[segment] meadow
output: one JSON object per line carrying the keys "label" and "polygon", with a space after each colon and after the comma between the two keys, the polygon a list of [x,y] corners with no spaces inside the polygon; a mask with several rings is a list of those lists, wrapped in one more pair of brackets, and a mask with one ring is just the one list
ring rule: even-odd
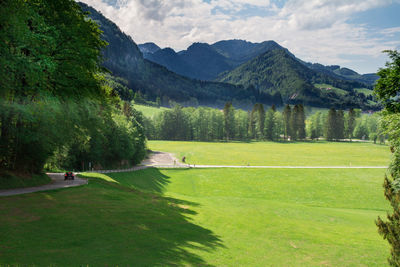
{"label": "meadow", "polygon": [[184,155],[188,163],[193,164],[216,165],[285,166],[387,166],[390,159],[389,147],[384,145],[379,145],[366,142],[298,142],[294,143],[286,142],[232,142],[226,143],[206,142],[148,141],[148,146],[151,150],[160,151],[171,152],[180,160]]}
{"label": "meadow", "polygon": [[249,169],[157,169],[153,168],[135,172],[107,174],[83,174],[90,179],[88,186],[10,197],[2,197],[0,203],[0,221],[1,229],[0,264],[75,266],[80,265],[99,266],[109,265],[162,266],[168,265],[243,266],[361,266],[385,266],[389,249],[385,241],[378,235],[374,220],[388,209],[381,187],[384,169],[361,170],[351,169]]}
{"label": "meadow", "polygon": [[134,108],[139,111],[142,112],[143,115],[148,118],[152,118],[153,117],[159,113],[164,112],[162,111],[168,110],[168,108],[162,107],[157,107],[142,105],[138,104],[134,104]]}
{"label": "meadow", "polygon": [[[281,169],[232,169],[226,168],[162,169],[150,168],[134,172],[104,174],[84,173],[80,175],[90,180],[89,184],[79,187],[0,198],[0,265],[77,266],[117,266],[169,266],[173,265],[204,266],[385,266],[390,248],[378,233],[374,222],[378,216],[385,216],[389,206],[384,197],[382,185],[386,169]],[[151,149],[185,154],[189,161],[195,160],[204,164],[242,164],[241,155],[252,158],[251,164],[326,166],[343,165],[350,161],[363,166],[387,164],[389,155],[388,147],[366,143],[272,143],[268,142],[234,143],[213,143],[149,141]]]}

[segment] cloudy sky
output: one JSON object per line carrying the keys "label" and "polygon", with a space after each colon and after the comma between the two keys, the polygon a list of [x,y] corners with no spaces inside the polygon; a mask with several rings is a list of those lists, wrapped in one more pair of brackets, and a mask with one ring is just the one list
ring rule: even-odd
{"label": "cloudy sky", "polygon": [[387,59],[381,52],[386,49],[400,49],[400,0],[81,0],[100,11],[108,18],[115,22],[123,31],[131,36],[136,43],[153,42],[162,47],[170,47],[177,51],[185,49],[194,42],[200,42],[213,43],[220,40],[235,39],[242,39],[253,42],[272,40],[287,48],[298,57],[306,61],[328,65],[335,64],[351,68],[361,73],[375,72],[382,67]]}

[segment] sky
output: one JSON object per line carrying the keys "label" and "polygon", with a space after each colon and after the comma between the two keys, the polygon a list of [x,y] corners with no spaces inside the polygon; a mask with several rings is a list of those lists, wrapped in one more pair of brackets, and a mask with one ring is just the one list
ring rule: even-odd
{"label": "sky", "polygon": [[131,36],[136,43],[154,42],[161,47],[170,47],[176,51],[184,50],[194,42],[202,42],[211,44],[221,40],[240,39],[252,42],[258,42],[273,40],[287,48],[300,59],[309,62],[327,65],[338,65],[352,69],[362,74],[376,72],[383,67],[388,59],[382,50],[393,49],[400,50],[400,0],[80,0],[95,8],[119,26],[122,31]]}

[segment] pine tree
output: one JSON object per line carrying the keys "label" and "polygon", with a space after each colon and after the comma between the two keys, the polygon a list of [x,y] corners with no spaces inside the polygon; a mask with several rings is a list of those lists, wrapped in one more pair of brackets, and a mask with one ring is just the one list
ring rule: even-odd
{"label": "pine tree", "polygon": [[336,110],[333,108],[331,108],[328,113],[328,115],[326,125],[326,139],[329,141],[331,141],[335,139],[336,137],[335,131],[336,125]]}
{"label": "pine tree", "polygon": [[258,104],[257,110],[256,123],[256,134],[257,138],[261,140],[262,139],[264,138],[265,118],[265,111],[263,105],[264,104]]}
{"label": "pine tree", "polygon": [[283,122],[284,130],[284,139],[288,139],[291,135],[290,121],[291,115],[291,109],[290,105],[287,104],[284,109],[283,114],[283,118],[284,124]]}
{"label": "pine tree", "polygon": [[355,127],[356,121],[356,115],[353,109],[354,108],[350,108],[348,113],[347,130],[347,136],[350,140],[351,141]]}
{"label": "pine tree", "polygon": [[302,104],[300,104],[299,107],[298,113],[296,121],[297,121],[298,134],[298,138],[303,140],[304,139],[306,138],[306,134],[305,127],[306,127],[305,122],[305,115],[304,108]]}
{"label": "pine tree", "polygon": [[335,139],[344,139],[344,129],[345,131],[344,122],[344,114],[343,110],[339,110],[336,115]]}
{"label": "pine tree", "polygon": [[295,140],[294,141],[298,139],[299,125],[298,120],[299,122],[299,106],[297,105],[295,105],[292,111],[290,119],[291,138],[291,140]]}
{"label": "pine tree", "polygon": [[233,138],[234,136],[234,128],[235,122],[234,113],[234,109],[231,102],[227,102],[224,107],[223,111],[224,117],[224,128],[225,136],[226,140],[229,140]]}
{"label": "pine tree", "polygon": [[267,140],[275,140],[276,138],[276,121],[275,112],[276,112],[271,106],[271,109],[266,113],[265,126],[265,136]]}

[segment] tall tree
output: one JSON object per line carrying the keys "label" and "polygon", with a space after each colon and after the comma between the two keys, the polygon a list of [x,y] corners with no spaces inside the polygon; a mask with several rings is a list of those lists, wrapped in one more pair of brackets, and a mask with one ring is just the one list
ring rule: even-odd
{"label": "tall tree", "polygon": [[288,139],[289,136],[291,136],[290,120],[291,116],[291,109],[290,105],[287,104],[284,109],[283,112],[283,117],[284,125],[283,123],[284,129],[284,138],[287,139]]}
{"label": "tall tree", "polygon": [[388,213],[386,222],[379,217],[376,222],[380,234],[388,241],[391,246],[391,255],[388,260],[391,266],[400,266],[400,103],[396,97],[400,92],[400,53],[396,51],[386,51],[389,55],[391,62],[386,63],[386,68],[380,70],[378,74],[380,77],[376,84],[375,91],[376,95],[381,99],[385,107],[383,123],[383,127],[389,135],[389,141],[391,146],[391,150],[393,154],[392,161],[389,168],[389,177],[385,176],[384,183],[384,192],[385,196],[390,203],[393,210],[391,214]]}
{"label": "tall tree", "polygon": [[345,127],[344,114],[343,110],[339,110],[336,115],[335,139],[344,139],[344,133]]}
{"label": "tall tree", "polygon": [[347,134],[346,132],[347,137],[351,140],[353,138],[353,134],[356,123],[356,116],[355,112],[353,108],[350,108],[348,113],[347,128]]}
{"label": "tall tree", "polygon": [[292,111],[290,119],[291,138],[291,140],[296,140],[298,139],[299,125],[298,120],[299,122],[299,112],[300,114],[299,106],[297,105],[295,105]]}
{"label": "tall tree", "polygon": [[265,125],[265,136],[267,139],[268,140],[276,140],[277,138],[277,123],[275,114],[276,112],[274,108],[272,107],[270,108],[266,114]]}
{"label": "tall tree", "polygon": [[233,138],[234,136],[234,130],[235,120],[234,113],[234,109],[231,102],[227,102],[224,107],[223,111],[224,117],[224,131],[226,140],[229,140]]}
{"label": "tall tree", "polygon": [[306,138],[306,134],[305,127],[306,127],[305,122],[305,115],[304,108],[302,104],[299,104],[298,107],[298,114],[296,119],[298,132],[298,138],[303,140],[304,139]]}
{"label": "tall tree", "polygon": [[326,123],[326,139],[330,141],[334,140],[336,137],[335,131],[336,127],[336,110],[333,108],[331,108],[328,113],[328,115]]}

